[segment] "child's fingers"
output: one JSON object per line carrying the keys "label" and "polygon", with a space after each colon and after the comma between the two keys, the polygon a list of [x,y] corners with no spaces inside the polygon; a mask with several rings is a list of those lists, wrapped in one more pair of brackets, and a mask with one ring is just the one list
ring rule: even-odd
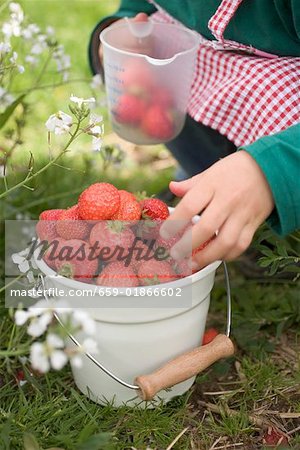
{"label": "child's fingers", "polygon": [[146,13],[141,13],[143,12],[139,13],[133,18],[134,21],[139,22],[144,22],[148,21],[148,17]]}
{"label": "child's fingers", "polygon": [[224,256],[224,258],[228,261],[234,260],[235,259],[243,253],[250,245],[252,241],[255,232],[255,228],[251,224],[247,224],[243,229],[233,249]]}
{"label": "child's fingers", "polygon": [[240,234],[240,222],[234,222],[230,219],[228,219],[220,230],[217,237],[209,243],[209,245],[202,250],[195,254],[193,258],[196,261],[200,268],[202,268],[217,260],[226,259],[226,255],[233,249],[237,241]]}
{"label": "child's fingers", "polygon": [[203,213],[199,221],[189,230],[182,237],[173,247],[171,251],[171,256],[175,259],[180,259],[187,256],[190,256],[193,249],[195,249],[208,240],[215,234],[217,230],[221,228],[227,219],[228,215],[228,211],[221,207],[218,202],[212,202]]}
{"label": "child's fingers", "polygon": [[213,190],[206,187],[201,193],[201,197],[199,199],[198,188],[196,187],[189,190],[184,197],[176,207],[169,219],[167,219],[161,227],[160,232],[161,236],[165,239],[169,239],[175,235],[186,225],[190,222],[192,218],[204,209],[209,204],[213,197]]}
{"label": "child's fingers", "polygon": [[196,183],[200,181],[200,178],[201,174],[198,175],[190,178],[186,180],[180,182],[172,181],[169,186],[171,191],[176,195],[180,197],[181,197],[187,193],[187,191],[191,189]]}

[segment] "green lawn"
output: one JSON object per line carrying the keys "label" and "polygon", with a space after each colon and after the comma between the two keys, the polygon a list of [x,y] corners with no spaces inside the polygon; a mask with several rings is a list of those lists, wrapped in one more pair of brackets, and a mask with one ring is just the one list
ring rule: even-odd
{"label": "green lawn", "polygon": [[[13,325],[12,312],[2,307],[0,311],[0,450],[34,450],[59,449],[68,450],[127,449],[228,450],[243,449],[247,450],[264,448],[263,437],[269,427],[276,428],[289,438],[289,448],[300,449],[300,385],[299,334],[300,316],[299,282],[271,280],[267,283],[245,280],[235,264],[230,264],[233,299],[233,320],[232,335],[238,349],[235,357],[218,363],[199,376],[194,386],[187,394],[153,410],[143,410],[124,408],[115,409],[110,405],[103,407],[91,402],[76,389],[69,366],[60,373],[52,372],[46,376],[31,375],[28,363],[23,364],[18,358],[7,358],[5,352],[28,342],[23,330]],[[5,218],[15,219],[21,213],[35,219],[42,209],[65,207],[77,201],[78,193],[90,183],[101,180],[112,180],[117,186],[136,191],[147,190],[151,195],[159,192],[173,176],[174,165],[160,145],[154,148],[127,147],[124,142],[125,159],[120,167],[113,166],[104,174],[101,154],[91,154],[89,139],[82,139],[59,163],[66,168],[54,166],[29,184],[33,190],[19,189],[8,196],[3,203]],[[72,78],[89,79],[90,75],[86,54],[87,42],[92,28],[99,18],[115,10],[118,2],[114,0],[105,1],[75,0],[22,0],[21,4],[31,20],[42,26],[50,25],[54,27],[60,40],[71,55],[73,67]],[[60,109],[66,110],[71,92],[83,97],[92,95],[88,84],[83,82],[31,94],[31,110],[23,142],[14,155],[9,183],[24,176],[25,164],[32,151],[37,168],[47,160],[47,136],[44,124],[49,115]],[[208,323],[222,331],[225,326],[225,293],[223,276],[220,270],[214,287]],[[16,377],[22,369],[28,382],[23,386],[18,385]],[[106,134],[111,143],[110,126],[106,119]]]}

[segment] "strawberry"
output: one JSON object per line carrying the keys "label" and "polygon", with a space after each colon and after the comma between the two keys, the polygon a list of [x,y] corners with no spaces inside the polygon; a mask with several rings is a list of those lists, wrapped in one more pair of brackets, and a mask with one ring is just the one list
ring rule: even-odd
{"label": "strawberry", "polygon": [[16,372],[15,376],[18,383],[19,382],[24,381],[25,379],[25,375],[23,370],[22,369],[18,369]]}
{"label": "strawberry", "polygon": [[149,198],[151,199],[147,199],[143,200],[141,205],[142,207],[142,214],[143,218],[157,219],[164,220],[170,215],[168,207],[163,201],[155,198]]}
{"label": "strawberry", "polygon": [[49,243],[56,239],[57,235],[56,226],[56,220],[39,220],[36,226],[36,232],[38,237],[41,241],[45,241]]}
{"label": "strawberry", "polygon": [[177,275],[168,262],[164,261],[160,261],[152,259],[143,263],[139,266],[137,274],[141,285],[151,285],[173,281],[177,278]]}
{"label": "strawberry", "polygon": [[128,254],[128,249],[132,247],[135,237],[131,229],[122,222],[98,222],[92,229],[90,235],[90,242],[91,246],[97,248],[97,253],[100,258],[105,261],[110,262],[117,260],[119,258]]}
{"label": "strawberry", "polygon": [[118,122],[126,124],[135,126],[139,124],[144,116],[146,107],[145,103],[143,99],[134,95],[126,93],[119,97],[117,106],[113,112]]}
{"label": "strawberry", "polygon": [[46,210],[41,213],[39,217],[39,220],[47,220],[49,221],[54,220],[58,220],[60,215],[64,210],[62,209],[53,209],[49,210]]}
{"label": "strawberry", "polygon": [[288,445],[288,438],[280,431],[272,427],[268,427],[268,431],[264,434],[263,439],[263,444],[267,445],[268,446],[276,447],[276,448],[281,445]]}
{"label": "strawberry", "polygon": [[205,345],[211,342],[219,333],[215,328],[209,328],[209,329],[205,331],[202,341],[202,345]]}
{"label": "strawberry", "polygon": [[166,140],[171,139],[173,132],[174,128],[174,124],[170,113],[166,111],[159,105],[154,105],[149,107],[144,115],[143,120],[141,126],[144,133],[151,137],[162,140],[162,141]]}
{"label": "strawberry", "polygon": [[70,208],[62,212],[59,217],[59,220],[57,220],[56,227],[57,234],[61,237],[65,239],[84,239],[88,235],[89,231],[89,227],[88,223],[82,220],[79,215],[79,210],[78,205],[75,205]]}
{"label": "strawberry", "polygon": [[156,87],[153,91],[151,97],[151,101],[152,105],[158,105],[162,107],[164,109],[170,109],[173,105],[173,100],[172,96],[169,91],[165,88],[161,87]]}
{"label": "strawberry", "polygon": [[153,88],[155,84],[155,80],[154,75],[149,66],[145,61],[135,59],[127,60],[124,68],[124,72],[120,75],[120,79],[125,89],[129,92],[142,95],[146,94],[147,95],[152,88]]}
{"label": "strawberry", "polygon": [[61,252],[64,246],[66,241],[65,240],[58,237],[56,237],[50,244],[46,250],[43,254],[42,257],[44,261],[48,266],[54,270],[58,269],[57,268],[57,263],[59,259],[60,252]]}
{"label": "strawberry", "polygon": [[95,183],[83,191],[79,198],[78,202],[79,214],[82,219],[87,220],[106,220],[111,218],[118,210],[120,206],[120,195],[117,189],[112,184],[106,183]]}
{"label": "strawberry", "polygon": [[116,220],[135,221],[141,219],[141,206],[132,193],[122,190],[119,191],[120,197],[120,207],[118,211],[111,217],[111,220]]}
{"label": "strawberry", "polygon": [[68,278],[72,278],[84,282],[91,282],[98,268],[98,260],[92,253],[89,244],[82,240],[72,239],[64,242],[59,253],[59,257],[56,261],[56,266],[59,274]]}
{"label": "strawberry", "polygon": [[202,244],[192,251],[192,254],[193,256],[204,249],[205,247],[209,245],[209,243],[216,237],[215,235],[209,239]]}
{"label": "strawberry", "polygon": [[144,262],[146,257],[148,259],[154,256],[154,254],[155,250],[150,248],[149,249],[148,241],[140,240],[138,239],[135,244],[134,250],[132,256],[130,263],[130,267],[132,268],[135,273],[137,273],[140,265]]}
{"label": "strawberry", "polygon": [[103,269],[101,273],[96,280],[96,284],[101,286],[124,287],[138,287],[139,283],[138,279],[135,273],[131,267],[126,267],[124,262],[119,261],[117,262],[113,262],[109,264]]}
{"label": "strawberry", "polygon": [[174,261],[173,266],[174,269],[178,276],[178,278],[183,278],[189,276],[193,273],[191,268],[187,259],[185,259],[178,261]]}

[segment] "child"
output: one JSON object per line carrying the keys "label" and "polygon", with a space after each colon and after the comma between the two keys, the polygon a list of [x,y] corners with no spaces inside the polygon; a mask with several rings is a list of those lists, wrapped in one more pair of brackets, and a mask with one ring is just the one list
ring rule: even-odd
{"label": "child", "polygon": [[[172,215],[172,219],[187,220],[201,211],[202,219],[193,227],[192,236],[185,235],[173,248],[173,256],[185,253],[191,238],[193,248],[199,246],[219,230],[217,237],[196,258],[195,265],[202,267],[217,259],[231,260],[241,254],[250,244],[257,227],[267,219],[271,227],[282,236],[300,227],[300,3],[296,0],[185,0],[159,0],[155,3],[149,0],[122,0],[120,9],[116,14],[101,21],[94,30],[90,43],[90,60],[94,72],[101,72],[101,61],[99,57],[99,32],[116,20],[126,16],[145,21],[149,15],[154,22],[179,23],[193,29],[201,35],[197,64],[185,128],[177,138],[166,145],[191,178],[180,183],[172,182],[169,188],[182,199]],[[176,221],[168,219],[161,229],[165,238],[177,232]]]}

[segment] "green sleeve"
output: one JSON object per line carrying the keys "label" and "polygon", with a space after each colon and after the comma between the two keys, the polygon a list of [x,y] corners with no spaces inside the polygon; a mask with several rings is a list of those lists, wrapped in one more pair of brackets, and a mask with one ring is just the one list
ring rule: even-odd
{"label": "green sleeve", "polygon": [[272,191],[275,204],[274,210],[267,221],[273,230],[281,235],[286,235],[300,228],[300,123],[277,134],[266,136],[258,140],[250,145],[244,146],[240,149],[246,150],[255,160],[263,171]]}
{"label": "green sleeve", "polygon": [[155,12],[156,8],[146,0],[122,0],[119,9],[113,15],[107,16],[101,19],[97,24],[93,30],[91,36],[88,49],[88,53],[91,70],[95,74],[103,71],[98,57],[99,39],[99,35],[102,30],[107,26],[119,19],[126,17],[134,17],[137,13],[143,12],[149,15]]}
{"label": "green sleeve", "polygon": [[300,39],[300,4],[299,0],[275,0],[275,7],[285,29],[288,35],[293,39]]}

